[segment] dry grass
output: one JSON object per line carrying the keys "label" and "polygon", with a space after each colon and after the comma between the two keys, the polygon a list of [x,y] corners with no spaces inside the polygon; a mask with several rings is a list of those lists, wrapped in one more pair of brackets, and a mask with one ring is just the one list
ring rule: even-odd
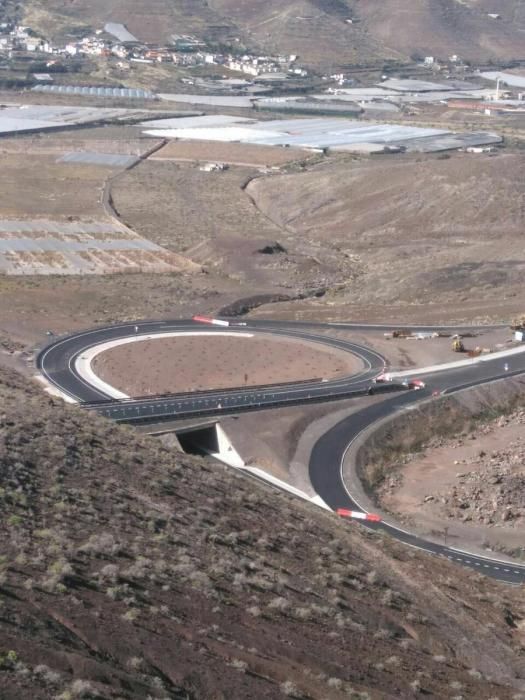
{"label": "dry grass", "polygon": [[[2,539],[0,570],[3,605],[0,620],[0,661],[3,698],[36,697],[96,697],[209,698],[219,691],[229,697],[289,697],[320,698],[409,697],[417,679],[423,691],[444,698],[452,682],[460,684],[466,697],[511,699],[524,641],[514,622],[525,614],[520,594],[480,578],[473,589],[472,576],[450,565],[409,551],[381,537],[374,536],[205,461],[170,452],[153,439],[143,437],[45,397],[13,373],[0,372],[0,392],[4,414],[0,421],[0,504]],[[443,581],[451,575],[456,589],[451,598]],[[472,641],[466,647],[458,642],[464,637]]]}
{"label": "dry grass", "polygon": [[101,198],[105,180],[108,176],[108,168],[88,165],[75,165],[64,163],[56,163],[54,157],[34,154],[30,157],[7,154],[2,156],[2,198],[0,206],[0,216],[7,218],[47,218],[72,216],[89,217],[101,217]]}
{"label": "dry grass", "polygon": [[514,296],[518,292],[525,263],[521,260],[524,192],[519,173],[522,162],[521,154],[505,153],[480,159],[457,154],[445,159],[423,157],[383,158],[339,164],[322,163],[301,176],[287,175],[253,181],[247,188],[259,209],[300,244],[305,240],[315,242],[323,249],[339,250],[340,258],[352,262],[357,274],[333,290],[331,300],[337,303],[386,304],[404,303],[435,304],[454,304]]}

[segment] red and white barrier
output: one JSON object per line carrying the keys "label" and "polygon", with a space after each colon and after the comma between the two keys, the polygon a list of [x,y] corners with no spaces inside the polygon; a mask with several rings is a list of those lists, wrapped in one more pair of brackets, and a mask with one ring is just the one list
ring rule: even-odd
{"label": "red and white barrier", "polygon": [[375,522],[380,522],[382,518],[378,515],[373,513],[368,513],[356,511],[349,510],[344,508],[338,508],[336,512],[342,517],[346,517],[351,518],[363,520]]}
{"label": "red and white barrier", "polygon": [[231,324],[227,321],[221,320],[199,315],[194,315],[192,318],[193,321],[196,322],[220,326],[227,327]]}
{"label": "red and white barrier", "polygon": [[418,379],[406,379],[401,383],[409,389],[418,390],[425,388],[426,384],[422,380]]}

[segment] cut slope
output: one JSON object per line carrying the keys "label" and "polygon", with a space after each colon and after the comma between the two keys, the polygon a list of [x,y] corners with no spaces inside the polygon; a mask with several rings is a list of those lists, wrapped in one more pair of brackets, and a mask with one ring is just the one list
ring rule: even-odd
{"label": "cut slope", "polygon": [[420,689],[436,697],[511,698],[522,684],[523,635],[518,624],[525,614],[521,593],[390,542],[214,465],[166,450],[156,439],[146,438],[45,397],[13,373],[0,373],[1,594],[0,638],[3,699],[67,697],[180,698],[368,698],[407,698]]}

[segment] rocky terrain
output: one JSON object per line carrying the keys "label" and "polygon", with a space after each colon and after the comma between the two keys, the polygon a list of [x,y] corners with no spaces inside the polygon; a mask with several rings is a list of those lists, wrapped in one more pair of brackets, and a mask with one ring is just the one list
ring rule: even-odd
{"label": "rocky terrain", "polygon": [[46,397],[12,371],[0,371],[0,663],[2,700],[96,698],[224,699],[229,698],[407,699],[420,693],[439,698],[519,699],[525,691],[525,609],[520,591],[477,577],[445,561],[432,559],[281,494],[215,464],[168,450],[157,439],[147,438]]}
{"label": "rocky terrain", "polygon": [[393,515],[397,521],[425,536],[447,542],[461,549],[485,554],[499,552],[522,562],[525,555],[523,536],[525,529],[524,495],[525,491],[525,412],[523,400],[523,378],[517,377],[499,381],[424,405],[407,420],[402,414],[391,423],[380,427],[361,451],[358,460],[360,472],[376,507]]}
{"label": "rocky terrain", "polygon": [[[521,434],[511,441],[506,449],[498,449],[488,452],[481,448],[476,456],[454,461],[457,470],[455,483],[442,492],[425,497],[425,502],[435,502],[442,505],[441,509],[444,515],[449,518],[459,519],[463,522],[471,522],[492,525],[500,523],[519,528],[523,528],[525,524],[525,410],[520,410],[509,416],[503,416],[479,429],[478,434],[472,433],[468,439],[475,440],[482,435],[489,435],[499,428],[513,425],[522,427]],[[461,448],[464,444],[465,439],[459,439],[448,444],[451,449]],[[444,441],[432,441],[431,446],[442,447]]]}

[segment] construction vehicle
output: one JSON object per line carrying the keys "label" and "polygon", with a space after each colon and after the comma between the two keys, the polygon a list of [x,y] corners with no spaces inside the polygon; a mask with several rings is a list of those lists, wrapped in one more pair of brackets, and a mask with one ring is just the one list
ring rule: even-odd
{"label": "construction vehicle", "polygon": [[521,316],[516,318],[512,320],[510,326],[511,330],[517,331],[525,329],[525,315]]}
{"label": "construction vehicle", "polygon": [[465,352],[465,347],[459,335],[454,335],[452,341],[452,350],[455,352]]}

